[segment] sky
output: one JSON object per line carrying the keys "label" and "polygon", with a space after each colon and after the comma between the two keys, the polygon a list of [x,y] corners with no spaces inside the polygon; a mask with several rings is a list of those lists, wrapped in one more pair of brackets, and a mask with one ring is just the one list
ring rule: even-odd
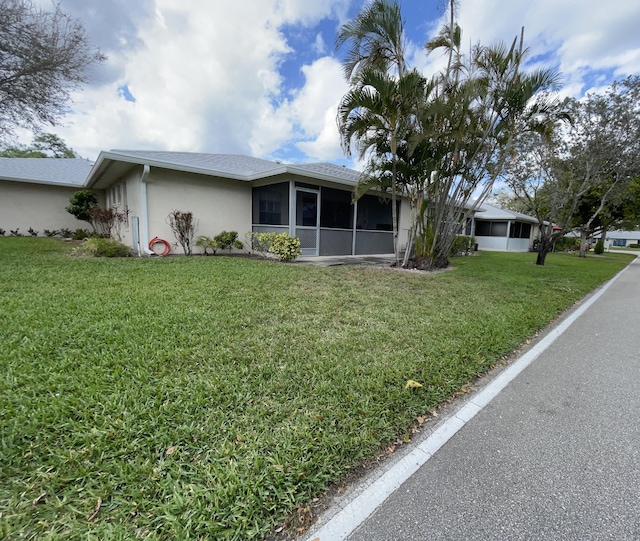
{"label": "sky", "polygon": [[[367,0],[60,0],[62,10],[82,21],[91,42],[109,57],[106,62],[91,70],[89,83],[73,95],[74,103],[60,126],[43,128],[60,136],[81,156],[95,161],[100,151],[113,149],[178,151],[241,154],[289,163],[328,162],[358,167],[357,161],[345,157],[340,145],[336,122],[337,104],[348,89],[340,64],[343,51],[334,50],[336,30],[359,11]],[[463,30],[463,41],[468,44],[506,42],[510,44],[525,26],[525,44],[530,48],[531,66],[557,67],[563,74],[562,96],[579,97],[591,89],[602,89],[613,80],[640,73],[640,1],[628,0],[459,0],[458,21]],[[426,57],[424,45],[438,30],[445,14],[444,0],[400,0],[412,65],[430,76],[442,61],[437,54]],[[28,144],[31,135],[23,133],[21,139]],[[50,0],[38,0],[44,7],[51,6]]]}

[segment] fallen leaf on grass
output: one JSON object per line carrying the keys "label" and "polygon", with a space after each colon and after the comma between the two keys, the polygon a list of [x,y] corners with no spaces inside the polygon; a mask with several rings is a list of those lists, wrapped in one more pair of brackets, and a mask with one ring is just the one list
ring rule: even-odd
{"label": "fallen leaf on grass", "polygon": [[88,517],[87,519],[88,521],[92,521],[97,515],[101,507],[102,501],[101,497],[100,499],[99,497],[96,506],[92,512]]}
{"label": "fallen leaf on grass", "polygon": [[423,385],[416,381],[412,380],[408,380],[406,383],[405,387],[406,389],[411,388],[421,388],[424,386]]}
{"label": "fallen leaf on grass", "polygon": [[46,493],[43,493],[40,495],[32,501],[32,505],[34,506],[38,504],[46,495]]}
{"label": "fallen leaf on grass", "polygon": [[165,453],[166,455],[170,455],[174,453],[177,449],[178,447],[179,446],[175,445],[168,448]]}

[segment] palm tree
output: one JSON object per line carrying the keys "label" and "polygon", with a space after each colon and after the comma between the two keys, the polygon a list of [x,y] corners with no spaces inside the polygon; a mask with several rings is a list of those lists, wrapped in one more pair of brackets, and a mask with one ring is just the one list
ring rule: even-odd
{"label": "palm tree", "polygon": [[[379,173],[384,174],[384,168],[380,168],[380,162],[389,157],[391,165],[389,189],[391,193],[395,261],[399,260],[397,201],[397,175],[398,147],[406,138],[416,112],[426,81],[417,71],[411,70],[399,78],[373,68],[367,67],[361,69],[354,77],[352,87],[342,99],[339,105],[337,119],[343,147],[347,155],[351,155],[354,144],[360,159],[369,156],[369,166],[365,175],[365,182]],[[356,197],[364,192],[360,189]]]}
{"label": "palm tree", "polygon": [[[530,73],[522,73],[521,69],[526,53],[521,34],[519,46],[516,38],[509,48],[501,44],[475,47],[466,60],[460,52],[460,31],[446,28],[426,46],[430,51],[442,47],[449,53],[450,65],[436,81],[440,88],[433,97],[441,105],[425,109],[427,115],[420,115],[420,123],[425,128],[423,136],[433,144],[440,147],[442,159],[438,167],[437,182],[432,186],[430,216],[433,241],[426,255],[435,267],[447,265],[449,251],[459,227],[489,194],[507,159],[513,153],[513,138],[520,132],[530,130],[548,132],[554,124],[558,101],[543,92],[557,85],[559,77],[555,70],[540,70]],[[476,198],[475,203],[470,203],[472,197]]]}
{"label": "palm tree", "polygon": [[403,76],[406,72],[404,22],[402,18],[400,8],[396,0],[375,0],[367,6],[351,21],[343,25],[339,30],[335,41],[336,49],[340,49],[347,42],[350,46],[343,63],[345,78],[349,81],[362,70],[366,68],[372,68],[382,72],[395,71],[398,76]]}

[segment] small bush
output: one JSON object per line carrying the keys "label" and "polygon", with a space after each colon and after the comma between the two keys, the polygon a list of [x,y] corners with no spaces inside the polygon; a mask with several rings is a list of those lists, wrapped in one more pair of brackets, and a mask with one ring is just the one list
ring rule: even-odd
{"label": "small bush", "polygon": [[198,222],[194,217],[192,212],[187,211],[173,210],[166,219],[167,224],[169,225],[177,241],[183,249],[184,254],[189,256],[192,255],[192,248],[194,236],[198,226]]}
{"label": "small bush", "polygon": [[471,236],[459,235],[454,239],[450,252],[450,256],[468,255],[472,253],[474,248],[475,242],[475,238]]}
{"label": "small bush", "polygon": [[15,230],[10,230],[10,236],[17,237],[21,237],[22,235],[19,231],[20,228],[16,228]]}
{"label": "small bush", "polygon": [[294,236],[293,237],[286,233],[282,233],[280,234],[276,234],[270,242],[269,251],[270,252],[278,257],[280,261],[288,262],[296,258],[301,253],[300,242],[299,238]]}
{"label": "small bush", "polygon": [[29,235],[33,237],[37,237],[40,231],[34,230],[31,226],[28,230]]}
{"label": "small bush", "polygon": [[630,243],[629,248],[640,248],[640,244],[636,243],[637,244],[631,244]]}
{"label": "small bush", "polygon": [[82,246],[78,247],[77,252],[85,255],[89,255],[95,257],[126,257],[130,256],[130,250],[128,247],[114,239],[95,237],[86,240],[86,241]]}
{"label": "small bush", "polygon": [[46,237],[54,237],[60,234],[60,231],[58,230],[51,230],[45,229],[43,232]]}
{"label": "small bush", "polygon": [[574,251],[576,246],[576,237],[560,237],[555,240],[554,246],[556,251]]}
{"label": "small bush", "polygon": [[201,235],[196,240],[195,245],[203,249],[205,255],[209,255],[209,249],[214,256],[219,248],[218,243],[212,238],[207,236]]}
{"label": "small bush", "polygon": [[80,228],[78,228],[70,235],[73,240],[83,240],[89,237],[91,233],[87,230]]}
{"label": "small bush", "polygon": [[268,253],[274,255],[281,261],[290,261],[294,259],[301,253],[300,246],[300,242],[299,237],[291,236],[287,233],[280,233],[270,232],[266,233],[248,232],[246,235],[247,243],[250,249],[264,257],[268,257]]}
{"label": "small bush", "polygon": [[233,248],[242,249],[244,244],[238,240],[238,233],[235,231],[223,231],[214,237],[214,240],[217,244],[220,249],[228,249],[229,251]]}
{"label": "small bush", "polygon": [[70,229],[66,228],[61,228],[59,232],[60,235],[64,238],[71,238],[73,234],[73,233]]}
{"label": "small bush", "polygon": [[600,255],[604,253],[604,243],[602,240],[598,240],[595,245],[594,249],[594,253],[598,255]]}
{"label": "small bush", "polygon": [[247,232],[245,236],[248,250],[256,253],[263,257],[267,257],[269,250],[269,246],[271,241],[276,234],[277,233],[269,233]]}
{"label": "small bush", "polygon": [[4,236],[6,232],[4,229],[0,228],[0,236]]}

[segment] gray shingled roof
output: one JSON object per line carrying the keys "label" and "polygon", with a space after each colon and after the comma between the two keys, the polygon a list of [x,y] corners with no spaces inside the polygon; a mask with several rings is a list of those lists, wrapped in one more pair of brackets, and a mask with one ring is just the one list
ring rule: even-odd
{"label": "gray shingled roof", "polygon": [[361,175],[361,172],[355,170],[329,163],[313,163],[311,164],[305,164],[289,166],[289,170],[299,170],[306,171],[313,175],[324,177],[332,177],[343,180],[347,183],[356,185]]}
{"label": "gray shingled roof", "polygon": [[14,181],[74,187],[82,187],[92,167],[92,162],[84,159],[29,158],[0,158],[0,180]]}
{"label": "gray shingled roof", "polygon": [[330,163],[294,164],[286,164],[242,155],[224,154],[209,154],[184,152],[113,150],[101,153],[92,176],[92,184],[98,181],[105,169],[104,165],[110,161],[146,164],[152,167],[159,167],[230,178],[243,181],[252,181],[276,175],[288,173],[316,179],[320,179],[353,186],[357,183],[360,172]]}
{"label": "gray shingled roof", "polygon": [[330,163],[286,164],[242,155],[155,151],[142,151],[114,150],[101,153],[95,165],[84,159],[22,158],[0,158],[0,180],[6,180],[76,187],[87,185],[103,187],[107,186],[123,171],[135,164],[147,164],[153,167],[172,169],[234,179],[248,182],[277,175],[289,174],[352,186],[356,185],[360,176],[358,171]]}
{"label": "gray shingled roof", "polygon": [[214,173],[223,173],[249,177],[251,176],[271,173],[275,170],[282,169],[282,165],[266,160],[241,155],[221,154],[213,154],[182,152],[113,150],[109,153],[125,157],[131,157],[139,160],[163,163],[168,168],[175,166],[182,168],[196,168]]}
{"label": "gray shingled roof", "polygon": [[528,215],[513,211],[493,206],[485,203],[480,206],[476,215],[476,219],[487,220],[511,220],[515,219],[521,221],[532,223],[537,223],[537,219]]}

